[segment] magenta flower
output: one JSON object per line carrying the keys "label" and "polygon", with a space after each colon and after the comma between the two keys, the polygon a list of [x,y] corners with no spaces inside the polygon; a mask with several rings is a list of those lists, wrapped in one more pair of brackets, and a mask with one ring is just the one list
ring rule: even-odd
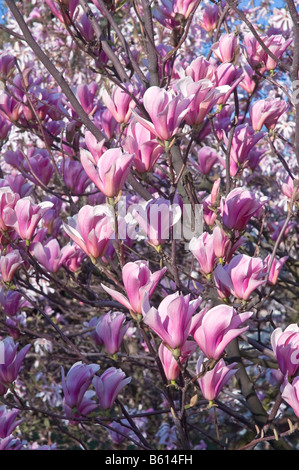
{"label": "magenta flower", "polygon": [[[161,343],[158,350],[159,357],[162,364],[165,375],[168,381],[172,381],[177,379],[180,373],[180,368],[178,364],[176,359],[171,351],[162,343]],[[180,357],[179,359],[181,364],[183,365],[191,355],[196,351],[197,345],[194,341],[189,341],[187,340],[183,346],[180,351]]]}
{"label": "magenta flower", "polygon": [[5,282],[11,282],[18,268],[23,264],[23,260],[18,250],[13,250],[6,254],[7,255],[2,255],[0,258],[0,269],[2,280]]}
{"label": "magenta flower", "polygon": [[87,114],[92,114],[96,111],[97,107],[97,106],[94,102],[98,87],[98,85],[94,82],[89,83],[91,84],[86,84],[86,83],[78,85],[76,89],[76,95],[82,107]]}
{"label": "magenta flower", "polygon": [[190,76],[192,78],[193,82],[197,82],[203,79],[208,79],[212,81],[213,81],[215,69],[216,69],[216,66],[210,62],[203,56],[199,56],[190,63],[186,68],[185,72],[186,76]]}
{"label": "magenta flower", "polygon": [[[235,367],[238,363],[232,363],[226,367],[225,361],[221,358],[217,363],[212,369],[205,372],[202,376],[198,378],[198,382],[203,395],[209,402],[213,402],[218,396],[221,391],[228,382],[237,371]],[[198,360],[196,369],[196,373],[199,374],[203,372],[203,364],[204,356],[201,355]]]}
{"label": "magenta flower", "polygon": [[226,33],[221,36],[219,41],[213,44],[212,49],[216,57],[223,63],[233,62],[235,60],[239,47],[239,41],[237,36],[233,33]]}
{"label": "magenta flower", "polygon": [[266,273],[265,266],[262,259],[240,254],[233,257],[233,258],[227,266],[218,265],[214,272],[214,279],[216,287],[221,298],[226,298],[232,295],[239,299],[248,300],[253,291],[265,283],[265,277]]}
{"label": "magenta flower", "polygon": [[45,201],[37,205],[33,203],[30,199],[26,198],[22,198],[17,201],[14,207],[14,211],[10,212],[9,217],[7,217],[7,225],[13,228],[17,232],[21,239],[28,241],[32,239],[38,224],[46,212],[53,207],[53,203],[49,201]]}
{"label": "magenta flower", "polygon": [[0,440],[1,440],[11,435],[16,428],[22,421],[23,423],[23,419],[20,419],[16,421],[17,415],[18,417],[19,410],[15,409],[9,409],[5,406],[1,406],[0,409]]}
{"label": "magenta flower", "polygon": [[123,147],[130,154],[135,154],[133,165],[139,173],[151,171],[159,158],[164,151],[163,147],[156,141],[154,134],[137,121],[132,121],[128,128],[127,135]]}
{"label": "magenta flower", "polygon": [[14,193],[9,187],[5,186],[0,188],[0,230],[5,232],[5,231],[9,230],[9,228],[6,224],[7,217],[11,217],[12,216],[8,216],[13,213],[16,203],[19,199],[20,198],[19,194]]}
{"label": "magenta flower", "polygon": [[192,11],[192,10],[196,3],[196,0],[174,0],[173,3],[173,10],[174,14],[179,14],[183,16],[187,19]]}
{"label": "magenta flower", "polygon": [[277,359],[278,364],[279,368],[283,375],[289,374],[287,376],[293,377],[299,369],[299,326],[296,324],[290,324],[283,332],[281,328],[276,328],[271,335],[271,343],[273,351]]}
{"label": "magenta flower", "polygon": [[97,166],[94,165],[94,161],[91,155],[88,151],[84,150],[81,151],[81,162],[88,176],[103,194],[107,197],[112,197],[117,196],[122,189],[129,173],[134,159],[134,155],[123,153],[120,148],[113,148],[104,152],[98,161]]}
{"label": "magenta flower", "polygon": [[63,175],[63,179],[66,186],[70,191],[74,195],[82,195],[90,184],[90,179],[86,173],[82,165],[79,161],[72,160],[71,158],[64,158],[63,162],[60,169]]}
{"label": "magenta flower", "polygon": [[117,369],[114,367],[110,367],[99,377],[94,377],[92,383],[95,389],[101,408],[105,410],[112,407],[117,397],[120,392],[127,384],[131,382],[131,377],[126,378],[125,373],[121,369]]}
{"label": "magenta flower", "polygon": [[286,112],[288,108],[288,104],[283,100],[278,98],[274,99],[267,98],[265,99],[259,100],[252,104],[249,111],[251,120],[252,128],[256,131],[260,131],[264,124],[268,130],[274,129],[276,125],[279,118]]}
{"label": "magenta flower", "polygon": [[104,344],[105,348],[109,354],[113,355],[119,350],[122,343],[124,337],[131,323],[129,322],[125,324],[126,317],[123,313],[117,312],[109,312],[102,317],[101,317],[97,324],[96,328],[96,332],[97,342]]}
{"label": "magenta flower", "polygon": [[210,171],[213,166],[218,160],[218,154],[213,148],[206,146],[200,149],[197,156],[197,163],[193,158],[189,158],[195,170],[196,170],[200,173],[207,175],[208,175]]}
{"label": "magenta flower", "polygon": [[[273,260],[269,274],[268,281],[268,285],[275,285],[277,282],[280,271],[282,270],[283,266],[289,257],[287,256],[286,256],[279,259],[275,258]],[[271,260],[271,255],[269,255],[265,258],[264,263],[265,263],[267,272],[269,271],[269,267]]]}
{"label": "magenta flower", "polygon": [[94,135],[89,131],[85,131],[85,142],[89,152],[90,152],[93,158],[91,159],[96,166],[99,160],[102,155],[107,149],[104,144],[105,144],[105,139],[101,140],[103,141],[98,142]]}
{"label": "magenta flower", "polygon": [[[84,364],[81,362],[75,362],[69,370],[66,376],[63,367],[61,368],[62,380],[62,385],[64,396],[63,406],[68,417],[72,417],[74,415],[74,411],[79,410],[81,405],[81,412],[83,411],[87,414],[98,405],[94,402],[90,403],[90,398],[89,394],[86,396],[95,374],[100,368],[100,366],[96,364]],[[86,408],[86,401],[91,405]],[[84,407],[85,404],[85,410],[83,410]]]}
{"label": "magenta flower", "polygon": [[143,103],[146,110],[150,117],[151,121],[147,120],[143,118],[135,112],[133,112],[135,119],[162,141],[170,141],[172,138],[178,131],[183,119],[188,111],[188,106],[190,102],[190,98],[182,98],[178,95],[175,95],[171,92],[157,86],[151,86],[145,91],[143,98]]}
{"label": "magenta flower", "polygon": [[[238,171],[239,167],[243,165],[248,161],[249,153],[259,141],[263,138],[264,134],[263,132],[256,133],[248,124],[244,124],[236,127],[233,137],[231,147],[231,153],[230,172],[231,176],[235,176]],[[228,139],[227,135],[223,132],[223,139],[226,146],[228,145]],[[222,163],[225,168],[225,163],[224,159]]]}
{"label": "magenta flower", "polygon": [[68,236],[89,256],[93,259],[101,258],[105,253],[114,232],[113,223],[113,217],[110,211],[105,205],[94,206],[84,205],[74,217],[68,219],[68,224],[64,224],[64,229]]}
{"label": "magenta flower", "polygon": [[199,22],[200,26],[207,32],[212,32],[217,26],[217,24],[219,19],[220,13],[218,5],[214,4],[212,5],[208,5],[204,7],[202,19]]}
{"label": "magenta flower", "polygon": [[205,274],[208,275],[213,272],[217,258],[214,251],[214,239],[213,234],[209,234],[208,232],[203,232],[198,238],[194,237],[191,240],[189,244],[189,248],[192,253],[195,257],[199,263],[201,271]]}
{"label": "magenta flower", "polygon": [[240,188],[234,188],[227,196],[222,198],[220,202],[220,211],[223,223],[229,230],[244,230],[250,219],[256,215],[264,205],[264,201],[256,199],[253,193],[248,190]]}
{"label": "magenta flower", "polygon": [[38,242],[33,244],[33,253],[36,258],[41,265],[49,272],[56,273],[60,268],[62,263],[61,260],[61,249],[59,243],[56,239],[52,239],[44,243]]}
{"label": "magenta flower", "polygon": [[184,117],[187,124],[191,126],[198,126],[203,122],[207,115],[216,104],[221,96],[225,95],[229,91],[230,87],[227,85],[216,87],[212,81],[206,79],[194,82],[190,75],[176,82],[176,88],[183,99],[191,98],[191,101],[187,109],[187,112]]}
{"label": "magenta flower", "polygon": [[[283,35],[271,35],[267,41],[266,39],[266,44],[270,51],[279,59],[280,59],[283,54],[289,46],[293,41],[293,38],[287,39],[284,38]],[[275,60],[271,58],[267,53],[266,55],[265,62],[265,66],[266,70],[273,70],[276,68],[277,64]]]}
{"label": "magenta flower", "polygon": [[228,254],[231,250],[232,244],[229,238],[225,232],[223,231],[221,227],[217,226],[213,229],[213,247],[216,258],[225,259]]}
{"label": "magenta flower", "polygon": [[124,285],[128,298],[121,293],[107,287],[102,284],[103,289],[116,300],[133,312],[137,314],[142,314],[142,305],[145,294],[147,293],[149,298],[150,299],[157,285],[167,269],[166,267],[153,273],[149,269],[147,261],[140,260],[133,262],[128,262],[123,268],[122,273],[122,277]]}
{"label": "magenta flower", "polygon": [[286,376],[284,382],[280,388],[281,392],[281,396],[284,401],[292,408],[296,416],[299,418],[299,377],[295,377],[292,382],[292,383],[289,382],[287,377]]}
{"label": "magenta flower", "polygon": [[185,296],[177,292],[164,298],[157,309],[150,306],[146,295],[143,304],[144,321],[172,350],[180,350],[186,342],[190,333],[192,315],[201,303],[201,296],[194,300],[190,301],[190,294]]}
{"label": "magenta flower", "polygon": [[237,314],[236,310],[233,307],[221,304],[214,307],[208,311],[204,310],[193,316],[190,329],[190,333],[194,338],[204,355],[208,358],[218,360],[222,355],[228,344],[235,338],[246,331],[250,326],[246,326],[241,328],[239,327],[252,316],[254,312],[248,312]]}
{"label": "magenta flower", "polygon": [[18,353],[18,342],[16,345],[11,337],[6,337],[4,340],[0,341],[0,395],[4,395],[9,387],[17,378],[23,361],[31,346],[30,344],[25,346]]}
{"label": "magenta flower", "polygon": [[[124,123],[124,124],[128,122],[132,112],[132,110],[136,105],[132,98],[126,91],[119,87],[115,86],[112,91],[108,93],[105,89],[103,95],[103,101],[105,105],[118,123]],[[129,92],[134,93],[133,87],[130,85],[127,87]]]}

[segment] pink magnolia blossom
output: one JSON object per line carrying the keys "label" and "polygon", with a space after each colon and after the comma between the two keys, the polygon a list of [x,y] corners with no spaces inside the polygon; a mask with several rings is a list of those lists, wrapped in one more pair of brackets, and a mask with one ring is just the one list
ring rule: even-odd
{"label": "pink magnolia blossom", "polygon": [[9,217],[7,221],[7,225],[13,228],[18,234],[22,239],[27,241],[31,240],[34,234],[38,224],[47,211],[53,207],[53,203],[49,201],[45,201],[39,204],[34,204],[28,197],[20,199],[16,202],[13,212],[10,212]]}
{"label": "pink magnolia blossom", "polygon": [[203,56],[199,56],[190,63],[186,68],[185,72],[186,76],[190,76],[194,82],[198,82],[199,80],[206,79],[213,81],[214,73],[216,68],[214,64],[213,64],[209,61]]}
{"label": "pink magnolia blossom", "polygon": [[213,166],[218,160],[218,155],[215,149],[212,148],[208,146],[205,146],[200,149],[197,156],[197,162],[192,158],[190,157],[189,159],[192,164],[193,168],[199,172],[200,173],[207,175],[210,173],[211,169]]}
{"label": "pink magnolia blossom", "polygon": [[230,306],[220,304],[207,311],[205,309],[193,316],[191,324],[190,333],[194,338],[204,355],[210,359],[219,360],[228,344],[235,338],[249,329],[249,325],[241,328],[239,327],[253,315],[253,312],[247,312],[238,314],[234,308]]}
{"label": "pink magnolia blossom", "polygon": [[19,412],[19,410],[15,409],[9,409],[5,406],[1,406],[0,409],[0,438],[1,440],[11,435],[18,425],[19,426],[23,421],[23,419],[15,420],[18,416]]}
{"label": "pink magnolia blossom", "polygon": [[173,10],[174,14],[179,14],[183,16],[187,19],[192,11],[196,3],[196,0],[174,0],[173,3]]}
{"label": "pink magnolia blossom", "polygon": [[8,76],[9,72],[15,67],[15,58],[13,55],[4,53],[0,55],[0,73],[3,77]]}
{"label": "pink magnolia blossom", "polygon": [[202,18],[199,22],[200,26],[206,31],[208,32],[212,32],[217,26],[220,14],[219,8],[217,4],[210,5],[210,4],[204,7]]}
{"label": "pink magnolia blossom", "polygon": [[90,399],[89,387],[91,386],[92,380],[95,374],[100,368],[100,366],[96,364],[85,364],[79,361],[72,365],[66,376],[63,367],[61,367],[61,380],[64,397],[63,402],[63,407],[66,414],[69,418],[82,415],[84,416],[97,407],[96,403]]}
{"label": "pink magnolia blossom", "polygon": [[[277,282],[279,274],[283,267],[283,266],[289,257],[287,256],[280,258],[281,259],[274,258],[272,263],[271,266],[268,279],[268,284],[271,285],[275,285]],[[271,260],[271,255],[267,255],[267,256],[264,261],[268,273]]]}
{"label": "pink magnolia blossom", "polygon": [[144,323],[148,325],[169,347],[175,351],[181,349],[186,342],[190,333],[192,315],[201,303],[201,297],[190,301],[190,294],[185,296],[177,292],[164,298],[157,309],[149,306],[148,297],[145,297],[143,304]]}
{"label": "pink magnolia blossom", "polygon": [[96,103],[94,102],[96,93],[97,93],[98,87],[98,86],[95,82],[91,82],[90,84],[86,84],[86,83],[78,85],[75,93],[82,107],[87,114],[89,114],[94,113],[97,107]]}
{"label": "pink magnolia blossom", "polygon": [[274,330],[271,335],[271,343],[273,351],[277,359],[278,365],[280,370],[285,377],[286,373],[288,376],[293,377],[297,372],[299,368],[299,326],[294,323],[286,327],[284,331],[279,327]]}
{"label": "pink magnolia blossom", "polygon": [[240,86],[249,94],[253,93],[257,85],[257,82],[258,78],[255,74],[251,67],[248,65],[243,67],[243,77],[241,81],[240,82]]}
{"label": "pink magnolia blossom", "polygon": [[291,383],[288,381],[287,377],[286,377],[283,384],[282,384],[280,389],[281,391],[281,396],[284,401],[292,408],[296,416],[299,418],[299,377],[295,377]]}
{"label": "pink magnolia blossom", "polygon": [[239,47],[238,48],[239,42],[238,37],[233,33],[226,33],[221,36],[219,41],[212,45],[212,49],[216,57],[223,63],[229,62],[233,62],[237,55]]}
{"label": "pink magnolia blossom", "polygon": [[189,248],[191,252],[195,257],[199,263],[201,271],[205,274],[208,275],[213,272],[217,258],[214,251],[214,243],[213,234],[209,234],[208,232],[203,232],[198,238],[194,237],[191,240],[189,244]]}
{"label": "pink magnolia blossom", "polygon": [[[129,93],[116,85],[110,94],[104,89],[103,96],[103,101],[105,105],[109,110],[113,116],[115,120],[119,123],[124,123],[124,124],[128,122],[132,112],[132,110],[136,105]],[[129,85],[128,90],[132,93],[134,92],[133,87]]]}
{"label": "pink magnolia blossom", "polygon": [[127,135],[123,147],[130,154],[135,154],[133,165],[139,173],[144,173],[152,170],[155,164],[164,151],[163,147],[157,142],[153,133],[137,121],[132,121],[127,130]]}
{"label": "pink magnolia blossom", "polygon": [[95,206],[85,205],[80,210],[78,214],[68,219],[68,224],[63,225],[64,229],[67,234],[86,254],[94,259],[102,257],[105,253],[108,247],[108,245],[114,233],[113,218],[112,214],[106,206],[104,205]]}
{"label": "pink magnolia blossom", "polygon": [[[281,189],[284,195],[289,199],[291,199],[293,195],[294,189],[294,182],[293,178],[290,177],[292,176],[288,176],[285,181],[281,184]],[[297,189],[298,194],[299,193],[299,189]]]}
{"label": "pink magnolia blossom", "polygon": [[[56,1],[52,0],[45,0],[45,1],[52,12],[59,20],[62,24],[70,24],[70,20],[73,16],[75,10],[78,4],[78,0],[67,0],[63,2],[63,7],[67,8],[68,12],[68,16],[65,12],[63,14],[63,9]],[[70,19],[68,17],[69,14]]]}
{"label": "pink magnolia blossom", "polygon": [[12,126],[11,121],[10,123],[7,119],[0,115],[0,140],[6,140],[8,136]]}
{"label": "pink magnolia blossom", "polygon": [[142,314],[142,305],[146,292],[150,299],[157,285],[167,269],[166,267],[153,273],[150,270],[147,261],[140,260],[133,262],[129,262],[122,268],[122,278],[128,298],[121,293],[105,286],[102,284],[103,289],[116,300],[133,312],[137,314]]}
{"label": "pink magnolia blossom", "polygon": [[140,205],[134,208],[132,214],[141,228],[147,236],[151,244],[157,247],[167,241],[170,237],[170,230],[176,226],[181,219],[182,211],[179,202],[175,199],[172,205],[168,199],[162,197],[148,201],[144,207]]}
{"label": "pink magnolia blossom", "polygon": [[31,346],[30,344],[24,346],[18,353],[18,342],[16,345],[11,337],[7,337],[0,342],[1,359],[0,364],[0,395],[4,395],[9,387],[17,378],[23,361]]}
{"label": "pink magnolia blossom", "polygon": [[11,282],[18,268],[23,264],[23,260],[18,250],[13,250],[6,254],[7,255],[2,255],[0,258],[0,269],[2,280],[5,282]]}
{"label": "pink magnolia blossom", "polygon": [[131,377],[126,377],[125,373],[121,369],[117,369],[114,367],[110,367],[102,374],[93,378],[92,383],[95,389],[101,408],[105,410],[112,407],[117,397],[121,391],[127,384],[131,382]]}
{"label": "pink magnolia blossom", "polygon": [[[283,54],[289,46],[293,41],[292,37],[289,39],[285,39],[283,35],[272,35],[266,42],[267,46],[272,53],[279,59],[281,58]],[[265,60],[265,66],[266,70],[273,70],[276,68],[277,64],[275,60],[273,59],[267,54]]]}
{"label": "pink magnolia blossom", "polygon": [[214,229],[213,230],[213,247],[215,255],[217,258],[224,259],[227,257],[228,252],[230,252],[232,247],[232,244],[229,238],[225,232],[223,231],[221,227],[216,225]]}
{"label": "pink magnolia blossom", "polygon": [[222,96],[229,91],[229,86],[225,85],[216,87],[212,81],[205,79],[194,82],[190,75],[180,80],[176,84],[176,88],[183,99],[192,98],[184,117],[186,122],[191,126],[198,126],[203,122],[207,115],[216,104],[221,96]]}
{"label": "pink magnolia blossom", "polygon": [[230,295],[232,295],[239,299],[248,300],[248,299],[254,290],[265,283],[265,278],[266,272],[264,263],[261,258],[256,258],[241,254],[233,257],[231,261],[226,266],[218,265],[214,272],[214,279],[216,287],[220,297],[225,298]]}
{"label": "pink magnolia blossom", "polygon": [[104,152],[101,156],[96,166],[94,165],[94,161],[91,155],[88,151],[84,150],[81,151],[81,162],[88,176],[102,193],[107,197],[112,197],[117,196],[124,186],[132,165],[134,159],[134,155],[123,153],[120,148],[111,148]]}
{"label": "pink magnolia blossom", "polygon": [[[213,402],[218,396],[221,391],[230,380],[237,371],[235,367],[238,363],[231,363],[228,367],[222,357],[212,369],[205,372],[202,376],[198,378],[198,382],[203,395],[209,402]],[[204,368],[203,363],[204,357],[205,356],[201,355],[198,360],[196,368],[196,373],[201,374]]]}
{"label": "pink magnolia blossom", "polygon": [[3,187],[1,188],[0,189],[0,230],[5,232],[5,231],[9,230],[9,228],[6,224],[7,215],[8,217],[13,211],[17,201],[20,199],[19,195],[15,193],[8,187]]}
{"label": "pink magnolia blossom", "polygon": [[150,121],[133,112],[136,120],[138,121],[146,128],[162,141],[170,141],[175,134],[177,134],[183,119],[188,111],[188,106],[190,102],[190,98],[183,98],[178,95],[174,95],[173,91],[167,91],[164,89],[157,86],[151,86],[145,91],[143,98],[143,104],[151,120]]}
{"label": "pink magnolia blossom", "polygon": [[252,128],[256,131],[260,131],[264,124],[268,130],[274,129],[276,125],[279,118],[286,112],[288,108],[288,104],[284,101],[278,98],[274,99],[267,98],[265,99],[259,100],[252,104],[249,111],[251,120]]}
{"label": "pink magnolia blossom", "polygon": [[70,158],[64,158],[63,162],[60,169],[63,175],[63,179],[67,188],[68,188],[73,195],[82,195],[90,184],[90,180],[84,169],[82,165],[79,161],[73,160]]}
{"label": "pink magnolia blossom", "polygon": [[123,313],[117,312],[109,312],[101,317],[99,322],[97,323],[96,330],[97,341],[104,343],[105,348],[109,354],[114,355],[119,349],[122,343],[124,336],[129,328],[130,324],[129,322],[125,324],[126,317]]}
{"label": "pink magnolia blossom", "polygon": [[104,144],[105,144],[105,139],[101,140],[103,141],[98,142],[94,135],[89,131],[85,131],[85,142],[87,147],[89,151],[92,155],[95,166],[98,162],[103,153],[107,150]]}
{"label": "pink magnolia blossom", "polygon": [[[176,359],[171,351],[162,343],[161,343],[158,350],[159,357],[161,361],[165,375],[168,381],[172,381],[177,379],[180,373],[180,368],[178,364]],[[189,341],[187,340],[183,346],[180,351],[181,354],[179,359],[182,366],[196,349],[198,345],[193,341]]]}
{"label": "pink magnolia blossom", "polygon": [[[237,126],[234,133],[231,145],[230,157],[230,175],[234,176],[238,173],[239,168],[245,166],[249,159],[250,153],[249,153],[262,138],[263,138],[264,134],[263,132],[256,133],[252,127],[247,124],[243,124]],[[223,139],[226,146],[228,145],[228,136],[223,132]],[[226,163],[225,159],[219,159],[224,167],[226,167]]]}
{"label": "pink magnolia blossom", "polygon": [[223,223],[229,230],[244,230],[250,219],[256,215],[263,206],[265,202],[256,198],[253,193],[248,190],[241,188],[235,188],[225,197],[221,198],[220,205],[220,211]]}
{"label": "pink magnolia blossom", "polygon": [[33,253],[35,257],[42,266],[49,272],[56,273],[60,268],[62,264],[61,257],[61,249],[59,243],[57,239],[51,239],[45,243],[38,242],[33,244]]}

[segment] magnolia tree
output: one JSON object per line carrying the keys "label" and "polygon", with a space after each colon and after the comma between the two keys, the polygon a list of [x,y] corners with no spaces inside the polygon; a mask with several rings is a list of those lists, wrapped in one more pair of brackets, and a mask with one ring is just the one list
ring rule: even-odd
{"label": "magnolia tree", "polygon": [[266,0],[262,4],[227,1],[173,0],[48,0],[6,1],[7,11],[1,29],[0,82],[0,138],[1,151],[0,184],[1,271],[0,311],[0,449],[63,449],[207,450],[267,449],[284,450],[298,449],[299,388],[298,260],[299,70],[299,13],[295,0],[287,0],[278,8]]}

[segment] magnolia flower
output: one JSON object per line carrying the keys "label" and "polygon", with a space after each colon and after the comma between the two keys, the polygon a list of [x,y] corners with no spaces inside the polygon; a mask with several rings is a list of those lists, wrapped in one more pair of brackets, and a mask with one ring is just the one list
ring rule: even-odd
{"label": "magnolia flower", "polygon": [[142,314],[142,307],[144,296],[147,294],[150,299],[157,285],[167,269],[166,267],[153,273],[149,269],[147,261],[139,260],[135,262],[129,262],[123,267],[122,276],[123,281],[128,298],[121,293],[107,287],[102,284],[103,289],[116,300],[133,312],[138,314]]}
{"label": "magnolia flower", "polygon": [[[202,376],[198,378],[198,382],[201,390],[204,397],[211,402],[216,399],[221,391],[231,378],[237,371],[235,367],[238,363],[232,363],[227,366],[224,360],[220,359],[214,367],[210,370],[204,372]],[[201,355],[198,360],[196,370],[196,374],[200,374],[204,371],[203,362],[205,356]]]}
{"label": "magnolia flower", "polygon": [[117,196],[124,186],[130,171],[134,159],[134,155],[125,153],[124,154],[120,148],[111,148],[103,153],[98,161],[96,167],[92,156],[88,151],[84,150],[81,151],[81,163],[86,172],[89,177],[102,193],[107,197],[112,197]]}
{"label": "magnolia flower", "polygon": [[143,103],[146,110],[150,117],[151,121],[145,119],[133,111],[136,120],[140,122],[143,126],[151,132],[162,141],[169,141],[178,131],[183,119],[188,111],[188,106],[190,102],[190,98],[183,98],[179,95],[175,95],[171,92],[157,86],[151,86],[145,91],[143,98]]}
{"label": "magnolia flower", "polygon": [[253,312],[245,312],[238,315],[236,311],[233,307],[220,304],[207,311],[205,309],[193,316],[190,328],[190,333],[194,338],[204,355],[210,359],[219,360],[228,344],[235,338],[247,330],[249,326],[239,327],[253,315]]}
{"label": "magnolia flower", "polygon": [[190,294],[185,296],[177,292],[164,298],[157,309],[154,307],[150,307],[147,296],[146,295],[143,304],[144,321],[172,350],[180,350],[186,342],[190,333],[192,317],[193,314],[200,304],[202,299],[199,296],[197,299],[190,301]]}
{"label": "magnolia flower", "polygon": [[112,407],[117,397],[120,392],[127,384],[131,382],[131,377],[126,378],[125,373],[121,369],[117,369],[114,367],[109,367],[101,376],[93,377],[92,383],[95,389],[101,408],[105,410]]}
{"label": "magnolia flower", "polygon": [[101,257],[105,254],[106,250],[114,232],[113,221],[113,216],[108,207],[104,205],[94,206],[85,205],[80,210],[78,214],[68,219],[68,224],[63,225],[64,229],[67,234],[86,254],[94,259]]}

